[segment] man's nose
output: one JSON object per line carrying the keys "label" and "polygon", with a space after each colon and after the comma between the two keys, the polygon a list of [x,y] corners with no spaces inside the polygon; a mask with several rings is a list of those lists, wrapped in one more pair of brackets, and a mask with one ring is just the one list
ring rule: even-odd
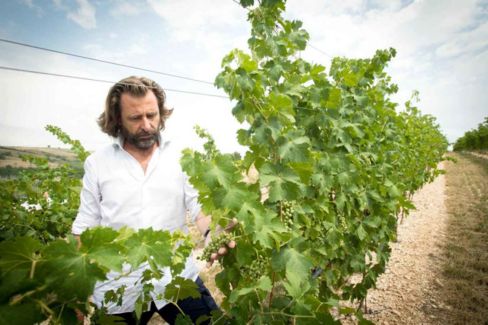
{"label": "man's nose", "polygon": [[152,128],[151,122],[147,117],[143,117],[142,124],[142,128],[146,131],[150,131]]}

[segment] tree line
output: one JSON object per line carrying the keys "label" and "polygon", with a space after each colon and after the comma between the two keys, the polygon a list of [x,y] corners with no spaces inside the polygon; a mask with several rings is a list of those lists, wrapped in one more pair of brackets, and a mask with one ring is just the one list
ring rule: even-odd
{"label": "tree line", "polygon": [[479,128],[468,131],[461,137],[455,142],[453,149],[455,151],[461,151],[484,150],[488,150],[488,117],[485,117],[484,121],[477,126]]}

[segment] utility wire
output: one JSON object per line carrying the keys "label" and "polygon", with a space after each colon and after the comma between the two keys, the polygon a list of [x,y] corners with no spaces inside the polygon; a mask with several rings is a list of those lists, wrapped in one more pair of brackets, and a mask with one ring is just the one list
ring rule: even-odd
{"label": "utility wire", "polygon": [[[44,75],[74,79],[88,81],[98,82],[112,84],[118,83],[117,82],[106,80],[77,76],[63,74],[46,72],[16,68],[12,67],[0,66],[0,69],[5,70],[20,72],[30,73]],[[183,93],[196,95],[213,97],[229,99],[229,97],[220,95],[205,93],[191,91],[181,90],[176,89],[164,88],[165,91]]]}
{"label": "utility wire", "polygon": [[4,39],[0,38],[0,42],[8,43],[21,46],[50,52],[84,59],[102,63],[133,69],[163,75],[176,78],[213,85],[213,83],[208,81],[177,75],[145,68],[129,65],[119,63],[90,57],[72,53],[61,51],[51,49],[20,42]]}
{"label": "utility wire", "polygon": [[333,56],[327,53],[319,48],[318,49],[315,45],[314,47],[311,43],[306,44],[313,49],[326,56],[332,59],[333,57]]}

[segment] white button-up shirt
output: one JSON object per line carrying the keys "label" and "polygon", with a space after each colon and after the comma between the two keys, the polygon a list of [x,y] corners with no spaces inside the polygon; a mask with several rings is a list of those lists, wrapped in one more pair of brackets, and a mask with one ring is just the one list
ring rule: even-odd
{"label": "white button-up shirt", "polygon": [[[172,148],[169,141],[161,141],[159,146],[153,153],[145,173],[137,160],[123,149],[123,140],[119,138],[116,143],[94,153],[87,158],[84,165],[85,171],[79,211],[72,227],[73,234],[78,235],[88,228],[101,225],[118,229],[125,226],[135,229],[148,228],[173,231],[180,229],[187,234],[186,214],[187,210],[191,218],[194,222],[201,208],[197,201],[199,193],[188,183],[188,177],[183,172],[179,163],[180,154]],[[111,271],[107,274],[108,280],[96,284],[93,296],[94,302],[101,308],[107,290],[115,290],[122,285],[126,286],[122,305],[118,306],[114,303],[104,304],[110,314],[129,312],[134,310],[136,301],[142,291],[140,280],[143,272],[147,265],[142,265],[128,275],[119,278],[119,273]],[[156,307],[161,308],[168,302],[155,299],[156,295],[164,292],[164,288],[171,280],[170,270],[166,269],[162,280],[153,280],[154,290],[152,294]],[[198,277],[199,270],[191,255],[181,276],[194,280]],[[127,273],[131,267],[125,264],[123,272]]]}

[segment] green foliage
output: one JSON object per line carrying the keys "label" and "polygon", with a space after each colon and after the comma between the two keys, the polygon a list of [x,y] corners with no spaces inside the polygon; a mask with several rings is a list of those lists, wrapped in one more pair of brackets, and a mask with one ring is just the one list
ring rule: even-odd
{"label": "green foliage", "polygon": [[448,144],[447,140],[444,135],[440,133],[439,128],[433,116],[421,114],[417,107],[413,106],[413,101],[418,101],[418,93],[414,92],[411,99],[405,104],[406,110],[399,114],[399,123],[403,131],[402,136],[402,151],[403,155],[402,160],[403,164],[399,165],[398,174],[403,177],[406,187],[406,191],[411,194],[422,187],[425,183],[433,181],[442,171],[437,169],[438,162],[444,159],[444,155]]}
{"label": "green foliage", "polygon": [[89,156],[89,152],[84,149],[79,140],[74,140],[67,134],[58,127],[51,125],[47,125],[46,130],[57,137],[60,141],[71,146],[70,150],[75,153],[80,161],[84,162],[87,157]]}
{"label": "green foliage", "polygon": [[479,124],[477,129],[468,131],[460,138],[455,142],[453,149],[455,151],[463,151],[484,150],[488,150],[488,117],[485,117],[484,122]]}
{"label": "green foliage", "polygon": [[[79,206],[79,195],[81,188],[81,170],[72,163],[65,163],[56,167],[51,167],[47,158],[29,156],[22,156],[22,159],[29,162],[36,167],[23,169],[16,178],[4,179],[0,180],[1,191],[0,196],[0,241],[21,236],[30,236],[36,238],[45,243],[64,236],[70,232],[71,226]],[[47,129],[65,143],[72,145],[72,149],[79,158],[78,165],[82,164],[88,153],[81,145],[78,140],[73,140],[57,127],[48,126]]]}
{"label": "green foliage", "polygon": [[12,156],[11,152],[5,151],[4,152],[0,152],[0,160],[2,160]]}
{"label": "green foliage", "polygon": [[23,172],[27,170],[29,168],[17,167],[12,167],[11,165],[7,165],[7,166],[0,167],[0,178],[14,178],[21,174]]}
{"label": "green foliage", "polygon": [[[135,270],[142,263],[154,264],[156,268],[170,267],[174,270],[181,271],[191,250],[191,244],[188,238],[179,233],[170,234],[166,231],[140,230],[136,232],[124,228],[118,231],[108,228],[93,228],[84,232],[81,237],[81,245],[72,235],[65,239],[57,239],[44,245],[39,241],[30,237],[20,237],[0,242],[0,319],[4,323],[26,324],[38,322],[49,319],[51,323],[60,324],[76,323],[76,308],[87,316],[89,307],[88,298],[93,292],[96,281],[103,280],[109,270],[122,270],[123,263],[131,264]],[[169,284],[165,298],[172,302],[191,296],[196,295],[193,282],[177,277]],[[115,292],[109,292],[106,299],[117,301],[123,292],[123,287]],[[139,279],[145,286],[150,286],[152,277]],[[149,301],[143,297],[139,300],[141,307]],[[145,247],[135,251],[134,247]]]}
{"label": "green foliage", "polygon": [[[380,50],[370,59],[335,58],[328,72],[320,64],[312,64],[300,58],[299,52],[305,48],[309,37],[299,21],[289,21],[282,18],[284,1],[262,1],[254,7],[254,1],[241,1],[242,6],[250,8],[248,18],[252,27],[248,53],[235,49],[222,59],[222,72],[216,77],[215,84],[236,101],[232,114],[246,127],[238,131],[237,137],[240,144],[249,148],[242,160],[220,153],[209,135],[200,130],[199,135],[208,140],[205,153],[185,149],[181,162],[192,183],[199,191],[204,212],[212,215],[213,226],[223,226],[236,216],[240,226],[233,231],[238,246],[222,260],[223,271],[216,278],[219,287],[225,296],[222,306],[228,319],[236,323],[334,323],[333,311],[340,307],[341,301],[362,301],[385,267],[390,251],[389,242],[396,238],[397,215],[401,211],[406,212],[413,207],[408,196],[438,175],[437,164],[447,148],[447,143],[433,117],[423,115],[408,101],[404,112],[396,113],[396,105],[388,98],[398,90],[384,70],[396,53],[394,49]],[[255,182],[243,182],[243,176],[255,168],[259,175]],[[360,280],[354,283],[348,280],[355,274]]]}
{"label": "green foliage", "polygon": [[[148,267],[140,281],[143,286],[143,291],[137,300],[135,308],[139,316],[153,298],[148,294],[153,287],[152,280],[162,278],[162,267],[170,267],[174,281],[170,283],[164,299],[172,303],[190,296],[198,295],[194,282],[177,277],[182,271],[193,247],[188,237],[178,233],[142,229],[137,232],[124,228],[117,231],[110,228],[96,228],[85,231],[80,237],[81,245],[70,235],[71,225],[78,211],[81,185],[81,172],[72,163],[54,167],[50,166],[45,158],[26,156],[22,158],[36,167],[23,170],[17,178],[0,181],[3,190],[0,194],[1,211],[0,224],[0,323],[33,324],[49,319],[49,323],[60,324],[77,323],[76,308],[85,315],[89,314],[89,297],[93,292],[96,281],[103,280],[109,270],[122,272],[122,264],[130,265],[132,271],[145,262]],[[89,154],[77,140],[73,140],[57,127],[49,126],[45,128],[59,138],[63,143],[71,145],[71,150],[76,153],[81,165]],[[107,293],[106,301],[121,302],[125,287],[121,287]],[[102,308],[92,315],[94,320],[103,323],[110,323],[116,320],[106,315]]]}

